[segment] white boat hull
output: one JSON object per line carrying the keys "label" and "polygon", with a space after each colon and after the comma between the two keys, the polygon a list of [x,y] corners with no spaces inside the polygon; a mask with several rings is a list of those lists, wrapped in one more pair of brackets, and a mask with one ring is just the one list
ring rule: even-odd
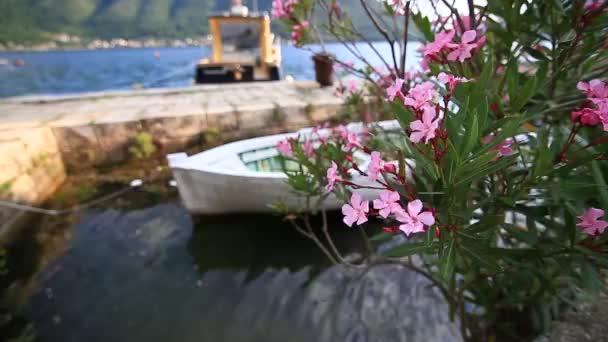
{"label": "white boat hull", "polygon": [[[305,198],[294,193],[286,182],[287,176],[282,172],[265,172],[249,170],[241,159],[240,154],[244,152],[276,146],[277,142],[289,137],[297,137],[298,133],[288,133],[238,141],[224,145],[190,156],[183,153],[170,154],[167,157],[183,203],[190,212],[200,214],[219,214],[244,212],[274,212],[272,205],[281,202],[292,210],[302,210],[305,206]],[[323,203],[323,209],[338,209],[345,203],[331,194]],[[368,201],[377,198],[379,190],[359,189],[355,191]],[[366,177],[355,175],[352,180],[357,184],[370,184]],[[399,125],[393,120],[379,123],[383,126],[393,129]],[[308,133],[311,129],[303,129],[298,134]],[[357,124],[355,128],[349,127],[350,130],[356,130]]]}

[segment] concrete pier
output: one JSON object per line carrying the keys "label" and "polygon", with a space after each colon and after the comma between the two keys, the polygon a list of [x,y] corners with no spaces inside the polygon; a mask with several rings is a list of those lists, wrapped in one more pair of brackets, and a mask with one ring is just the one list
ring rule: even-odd
{"label": "concrete pier", "polygon": [[338,114],[343,100],[333,95],[332,88],[320,88],[313,82],[296,82],[279,81],[223,85],[207,85],[183,88],[103,92],[72,95],[18,97],[0,100],[0,198],[26,203],[41,203],[64,181],[66,172],[72,172],[82,168],[120,162],[132,157],[128,151],[139,134],[149,133],[163,153],[180,150],[194,141],[204,141],[210,135],[223,141],[288,131],[322,122]]}

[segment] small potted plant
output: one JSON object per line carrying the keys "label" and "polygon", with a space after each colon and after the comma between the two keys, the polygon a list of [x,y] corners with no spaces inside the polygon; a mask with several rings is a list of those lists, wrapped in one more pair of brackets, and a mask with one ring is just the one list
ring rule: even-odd
{"label": "small potted plant", "polygon": [[333,66],[333,56],[326,52],[320,52],[315,54],[314,54],[312,58],[314,62],[315,74],[315,78],[318,83],[322,86],[333,86],[333,75],[334,71]]}

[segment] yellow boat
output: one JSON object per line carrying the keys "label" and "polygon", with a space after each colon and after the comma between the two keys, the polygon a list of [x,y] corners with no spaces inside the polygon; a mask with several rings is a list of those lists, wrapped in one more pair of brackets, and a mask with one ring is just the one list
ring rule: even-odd
{"label": "yellow boat", "polygon": [[279,73],[281,58],[280,44],[270,29],[270,19],[267,14],[255,14],[249,15],[246,10],[241,13],[235,13],[212,16],[208,18],[212,39],[212,56],[200,60],[196,67],[196,83],[219,83],[279,80]]}

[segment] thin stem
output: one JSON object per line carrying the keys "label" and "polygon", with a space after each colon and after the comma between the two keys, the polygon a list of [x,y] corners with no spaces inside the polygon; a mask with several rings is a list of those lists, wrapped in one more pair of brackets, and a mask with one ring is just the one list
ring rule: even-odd
{"label": "thin stem", "polygon": [[322,221],[323,219],[322,226],[322,230],[329,245],[333,252],[341,263],[346,263],[343,257],[335,245],[328,231],[327,216],[326,212],[323,208],[321,211]]}
{"label": "thin stem", "polygon": [[370,241],[363,227],[364,226],[359,226],[359,230],[360,232],[365,245],[365,247],[368,253],[368,256],[371,257],[374,253],[374,251]]}
{"label": "thin stem", "polygon": [[450,5],[447,1],[448,0],[442,0],[442,1],[455,17],[458,24],[462,32],[466,31],[465,30],[465,26],[458,12],[453,5],[454,4]]}
{"label": "thin stem", "polygon": [[470,29],[474,30],[476,27],[475,14],[474,9],[475,11],[473,0],[468,0],[469,18]]}
{"label": "thin stem", "polygon": [[369,17],[373,24],[389,44],[391,48],[391,53],[395,71],[397,68],[397,64],[395,55],[394,44],[394,40],[389,36],[388,32],[385,28],[380,25],[368,6],[366,0],[360,0],[361,3],[368,17]]}
{"label": "thin stem", "polygon": [[409,28],[410,6],[410,1],[406,2],[404,17],[404,25],[405,25],[404,29],[403,48],[401,58],[401,66],[400,70],[402,79],[405,79],[405,67],[407,54],[408,36]]}

